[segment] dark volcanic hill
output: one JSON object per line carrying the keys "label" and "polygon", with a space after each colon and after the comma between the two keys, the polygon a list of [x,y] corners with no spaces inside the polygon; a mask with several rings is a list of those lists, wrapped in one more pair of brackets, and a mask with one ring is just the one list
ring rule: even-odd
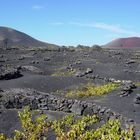
{"label": "dark volcanic hill", "polygon": [[131,37],[127,38],[120,38],[112,41],[105,45],[104,46],[108,48],[140,48],[140,37]]}
{"label": "dark volcanic hill", "polygon": [[55,45],[39,41],[24,33],[11,28],[5,27],[0,27],[0,47],[5,47],[3,46],[12,47],[18,47],[16,46],[23,47],[50,47],[48,48],[53,47],[58,47]]}

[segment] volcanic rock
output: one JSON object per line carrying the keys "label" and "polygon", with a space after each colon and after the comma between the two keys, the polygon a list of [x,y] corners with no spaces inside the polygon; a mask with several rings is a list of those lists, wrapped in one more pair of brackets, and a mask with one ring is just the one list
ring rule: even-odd
{"label": "volcanic rock", "polygon": [[2,67],[0,67],[0,80],[8,80],[17,78],[22,76],[20,72],[17,68],[11,67],[5,66],[7,67],[4,66]]}
{"label": "volcanic rock", "polygon": [[70,110],[72,112],[78,115],[82,115],[83,113],[84,108],[82,104],[79,103],[81,102],[75,102],[72,106]]}
{"label": "volcanic rock", "polygon": [[35,73],[42,74],[44,72],[42,70],[34,66],[28,65],[24,66],[21,66],[21,69],[24,71],[29,71]]}

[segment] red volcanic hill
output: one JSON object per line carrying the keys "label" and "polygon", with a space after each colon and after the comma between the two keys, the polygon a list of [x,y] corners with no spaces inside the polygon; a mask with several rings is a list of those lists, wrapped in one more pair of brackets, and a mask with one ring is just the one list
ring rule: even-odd
{"label": "red volcanic hill", "polygon": [[127,38],[120,38],[112,41],[105,45],[104,46],[104,47],[111,48],[131,48],[129,49],[134,48],[140,48],[140,37],[131,37]]}

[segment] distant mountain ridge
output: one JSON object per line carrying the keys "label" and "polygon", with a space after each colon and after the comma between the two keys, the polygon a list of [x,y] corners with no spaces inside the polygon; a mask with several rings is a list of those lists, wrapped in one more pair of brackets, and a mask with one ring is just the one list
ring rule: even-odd
{"label": "distant mountain ridge", "polygon": [[[40,47],[51,48],[55,49],[59,47],[58,45],[48,43],[40,41],[28,35],[27,34],[8,27],[4,27],[0,26],[0,48],[3,47],[21,47],[25,48],[32,47]],[[140,37],[130,37],[126,38],[122,38],[116,39],[104,45],[103,46],[103,47],[108,48],[116,48],[120,49],[127,48],[140,48]]]}
{"label": "distant mountain ridge", "polygon": [[110,42],[105,45],[104,46],[104,47],[111,48],[131,48],[129,49],[134,48],[140,48],[140,37],[130,37],[128,38],[122,38],[116,39]]}
{"label": "distant mountain ridge", "polygon": [[0,27],[0,47],[2,47],[6,45],[8,47],[14,47],[14,46],[18,47],[16,46],[21,47],[57,47],[59,46],[43,42],[33,38],[33,37],[30,36],[24,33],[8,27]]}

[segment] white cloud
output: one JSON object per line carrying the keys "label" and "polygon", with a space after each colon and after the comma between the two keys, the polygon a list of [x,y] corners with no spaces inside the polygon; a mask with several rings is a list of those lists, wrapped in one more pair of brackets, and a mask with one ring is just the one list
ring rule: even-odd
{"label": "white cloud", "polygon": [[35,10],[40,10],[44,8],[43,6],[39,5],[36,5],[32,6],[32,9]]}
{"label": "white cloud", "polygon": [[95,23],[94,26],[96,28],[102,29],[110,31],[114,33],[124,34],[129,35],[138,35],[138,33],[136,32],[125,29],[119,26],[106,24],[102,23]]}
{"label": "white cloud", "polygon": [[88,27],[100,29],[108,31],[119,34],[123,34],[133,36],[140,36],[140,34],[134,31],[133,31],[126,29],[123,28],[118,25],[114,25],[103,23],[84,23],[74,22],[70,22],[69,24],[78,26],[83,27]]}
{"label": "white cloud", "polygon": [[49,23],[49,25],[56,26],[69,25],[81,27],[95,28],[96,29],[105,30],[114,34],[114,33],[118,35],[118,36],[120,35],[135,36],[140,36],[140,33],[130,30],[127,28],[123,28],[119,25],[115,25],[103,23],[99,23],[95,22],[88,23],[72,22],[67,23],[59,22],[51,22],[53,23]]}

